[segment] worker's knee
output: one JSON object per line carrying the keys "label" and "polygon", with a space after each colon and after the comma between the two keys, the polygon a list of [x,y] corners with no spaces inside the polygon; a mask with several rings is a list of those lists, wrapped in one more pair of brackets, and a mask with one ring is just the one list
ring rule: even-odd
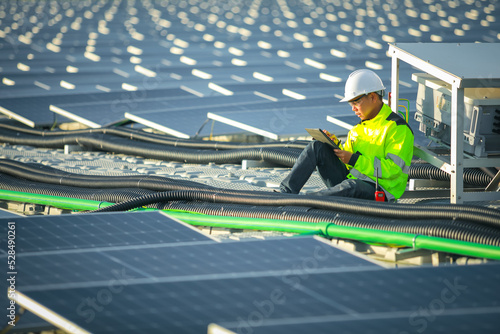
{"label": "worker's knee", "polygon": [[359,198],[364,199],[374,199],[375,190],[375,186],[373,183],[367,182],[357,179],[347,179],[342,182],[346,184],[345,187],[350,190],[349,197]]}
{"label": "worker's knee", "polygon": [[346,179],[334,186],[317,192],[311,195],[327,196],[336,196],[356,198],[365,199],[374,199],[375,190],[375,186],[374,184],[356,179]]}

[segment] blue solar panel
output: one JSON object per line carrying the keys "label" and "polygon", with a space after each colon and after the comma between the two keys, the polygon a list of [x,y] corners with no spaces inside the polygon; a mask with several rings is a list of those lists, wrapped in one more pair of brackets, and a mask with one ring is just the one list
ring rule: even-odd
{"label": "blue solar panel", "polygon": [[[15,240],[16,262],[15,266],[16,282],[21,285],[44,281],[56,283],[79,282],[83,273],[96,280],[102,279],[107,273],[116,277],[125,274],[124,267],[116,262],[112,256],[102,258],[101,254],[105,250],[130,250],[129,256],[135,258],[136,249],[169,247],[173,245],[216,243],[214,240],[202,234],[196,229],[167,217],[159,212],[138,212],[136,213],[116,213],[51,216],[32,216],[4,215],[0,218],[1,236],[0,244],[7,245],[9,222],[15,222]],[[20,322],[14,329],[18,330],[37,329],[49,329],[54,327],[29,313],[22,316]],[[7,263],[7,248],[0,249],[0,256]],[[42,264],[39,259],[45,255],[53,260]],[[6,282],[1,282],[0,290],[7,290]]]}
{"label": "blue solar panel", "polygon": [[24,216],[13,219],[1,219],[0,224],[2,231],[2,242],[5,242],[7,228],[7,222],[12,221],[16,222],[16,250],[21,253],[34,253],[46,251],[57,251],[90,249],[112,247],[133,247],[139,245],[160,245],[184,242],[206,241],[211,239],[192,228],[173,220],[158,212],[139,212],[135,213],[109,213],[48,216]]}
{"label": "blue solar panel", "polygon": [[3,218],[17,218],[21,216],[16,214],[15,214],[9,211],[2,209],[0,209],[0,219]]}
{"label": "blue solar panel", "polygon": [[[332,328],[343,333],[415,333],[423,332],[430,333],[468,333],[479,328],[485,333],[497,333],[500,310],[498,303],[499,293],[488,278],[500,276],[500,266],[496,264],[471,267],[418,268],[367,272],[340,273],[333,276],[326,274],[311,276],[311,281],[304,281],[302,292],[310,296],[322,296],[326,305],[320,305],[311,312],[302,301],[297,302],[305,311],[300,314],[289,313],[282,316],[273,314],[259,322],[256,318],[249,317],[243,321],[235,321],[219,324],[236,332],[251,329],[256,333],[302,333],[306,331],[317,333],[329,333]],[[291,300],[287,298],[287,308]]]}
{"label": "blue solar panel", "polygon": [[[500,277],[500,266],[496,264],[460,267],[389,269],[384,270],[369,266],[337,268],[315,260],[310,248],[305,258],[299,256],[284,269],[273,261],[261,265],[268,270],[256,272],[253,266],[242,272],[211,274],[212,262],[207,263],[204,274],[169,277],[137,278],[138,274],[128,271],[117,272],[103,281],[80,284],[63,284],[48,286],[27,286],[19,288],[30,297],[94,333],[152,331],[162,331],[180,333],[198,333],[206,330],[208,324],[214,322],[237,332],[250,331],[257,333],[303,333],[305,328],[314,333],[331,331],[332,325],[352,332],[395,333],[416,331],[425,327],[429,333],[439,333],[452,328],[461,333],[467,333],[470,328],[480,327],[493,334],[500,311],[498,304],[500,293],[495,284]],[[245,268],[253,255],[249,253],[239,260],[239,268]],[[108,286],[113,279],[122,279],[114,294]],[[260,245],[268,252],[276,249]],[[219,259],[220,266],[224,266],[225,258]],[[458,319],[462,322],[460,326],[454,323]],[[297,255],[296,250],[289,255]]]}
{"label": "blue solar panel", "polygon": [[[296,136],[304,135],[305,128],[320,128],[327,129],[331,132],[339,136],[346,135],[348,131],[344,128],[327,122],[325,115],[332,113],[332,106],[309,106],[311,107],[293,108],[281,108],[248,110],[231,112],[217,112],[209,114],[209,118],[241,128],[250,131],[260,134],[273,139],[277,139],[281,137]],[[252,127],[253,129],[247,128]]]}
{"label": "blue solar panel", "polygon": [[[138,106],[149,99],[156,100],[167,95],[168,90],[162,89],[148,90],[111,92],[107,93],[93,89],[91,93],[86,93],[62,94],[65,92],[59,92],[59,95],[45,93],[39,96],[21,97],[16,97],[0,99],[0,106],[6,109],[14,114],[22,117],[33,123],[35,127],[52,126],[55,121],[61,123],[75,120],[74,115],[96,123],[102,126],[106,125],[119,123],[124,120],[124,116],[125,112],[137,110]],[[191,95],[180,89],[172,89],[170,95],[178,96]],[[59,112],[60,108],[64,112]]]}
{"label": "blue solar panel", "polygon": [[[313,238],[291,238],[275,240],[217,243],[207,238],[197,241],[187,237],[188,241],[182,242],[175,228],[168,227],[169,235],[177,242],[157,244],[150,243],[150,229],[158,229],[158,223],[152,219],[147,219],[141,224],[133,220],[133,225],[145,232],[138,234],[126,224],[118,225],[118,219],[112,221],[117,227],[110,231],[90,225],[88,231],[80,220],[71,223],[72,219],[86,216],[98,226],[105,224],[106,216],[130,221],[130,216],[148,218],[151,213],[117,215],[92,214],[67,217],[66,224],[86,243],[67,248],[63,247],[23,247],[25,237],[20,240],[22,252],[18,252],[18,290],[29,295],[62,289],[66,297],[65,303],[70,313],[76,312],[70,305],[76,301],[75,307],[80,318],[77,323],[83,320],[86,324],[88,312],[87,307],[78,305],[87,297],[86,292],[80,296],[77,291],[89,291],[97,287],[111,286],[113,294],[125,286],[151,285],[150,296],[154,295],[168,303],[162,296],[163,292],[155,289],[157,283],[167,283],[178,284],[185,281],[197,282],[212,281],[229,278],[233,279],[265,276],[277,274],[289,275],[292,283],[294,275],[308,276],[310,270],[330,271],[381,270],[379,266],[365,259],[341,251]],[[35,222],[25,227],[20,220],[16,222],[19,236],[25,234],[27,228],[33,229],[33,233],[40,232],[41,228],[35,229],[34,226],[41,226],[49,232],[40,235],[56,241],[65,238],[49,238],[61,229],[61,222],[46,220],[25,220]],[[112,240],[122,238],[123,242],[115,242],[100,246],[93,243],[98,234],[100,239]],[[105,327],[113,328],[114,319],[107,319]],[[123,305],[113,303],[113,308],[120,313]],[[174,290],[167,293],[174,296],[180,291]],[[178,229],[186,228],[181,223]],[[101,328],[91,330],[101,332]],[[63,237],[66,233],[57,233]],[[157,213],[156,218],[163,216]]]}
{"label": "blue solar panel", "polygon": [[[216,243],[205,237],[205,240],[173,243],[145,243],[133,245],[84,248],[25,253],[20,255],[22,261],[19,270],[33,273],[23,279],[23,285],[45,290],[57,286],[83,286],[94,285],[109,279],[121,270],[135,280],[141,281],[158,280],[168,281],[172,280],[177,281],[179,277],[196,278],[207,277],[213,279],[222,275],[260,275],[264,272],[282,271],[291,268],[295,264],[309,261],[318,262],[313,256],[317,253],[329,260],[321,263],[322,267],[344,268],[361,267],[379,268],[375,264],[334,249],[330,246],[314,240],[306,239],[251,242]],[[117,233],[106,239],[116,239],[123,238],[123,233]],[[43,255],[51,258],[50,262],[40,260]],[[85,272],[80,268],[89,268]],[[145,231],[144,235],[152,234]],[[123,240],[129,240],[128,235]],[[149,237],[144,237],[145,242]]]}
{"label": "blue solar panel", "polygon": [[190,94],[180,89],[163,89],[160,97],[155,93],[159,90],[151,91],[143,90],[135,92],[122,93],[114,99],[105,99],[98,101],[93,101],[66,103],[52,103],[51,110],[57,114],[62,115],[74,120],[88,125],[94,127],[106,126],[119,123],[126,121],[125,114],[128,112],[133,112],[142,111],[150,109],[164,110],[169,107],[169,100],[167,96],[171,96],[173,100]]}
{"label": "blue solar panel", "polygon": [[[260,104],[267,100],[251,92],[244,92],[222,98],[221,95],[212,91],[216,96],[198,97],[188,94],[191,96],[159,100],[155,103],[161,103],[161,106],[150,104],[149,108],[147,100],[139,106],[143,109],[126,112],[126,116],[138,122],[154,122],[149,126],[156,127],[160,130],[165,127],[181,133],[187,136],[193,136],[200,128],[207,118],[207,111],[212,110],[231,109],[233,110]],[[220,124],[214,127],[216,134],[226,134],[236,132],[236,128]],[[208,125],[200,134],[207,134],[212,130]]]}
{"label": "blue solar panel", "polygon": [[[353,317],[334,316],[330,317],[312,317],[304,323],[300,323],[300,319],[286,323],[282,321],[268,321],[272,324],[255,328],[254,333],[258,334],[301,333],[309,332],[322,333],[327,333],[334,328],[335,333],[370,333],[375,334],[396,333],[417,333],[421,331],[427,333],[461,333],[465,334],[477,331],[483,333],[496,334],[498,330],[497,324],[498,312],[478,314],[472,310],[468,310],[469,314],[463,314],[463,312],[449,312],[431,311],[427,308],[420,312],[407,312],[383,314]],[[235,326],[230,327],[236,334],[252,328],[247,321]],[[431,314],[435,312],[440,314]]]}
{"label": "blue solar panel", "polygon": [[[328,124],[326,117],[329,116],[337,118],[343,122],[354,125],[359,122],[359,118],[353,116],[349,105],[337,102],[344,93],[344,80],[351,72],[344,70],[344,76],[341,82],[332,83],[322,82],[314,82],[309,84],[293,83],[288,83],[277,86],[271,85],[265,85],[266,89],[259,90],[272,97],[287,94],[293,98],[289,100],[262,103],[253,105],[243,105],[237,111],[224,107],[214,110],[208,107],[206,110],[210,118],[233,126],[260,134],[265,131],[264,135],[274,139],[288,136],[307,135],[304,129],[310,127],[330,128],[334,132],[340,136],[347,135],[346,127]],[[401,98],[409,96],[410,88],[401,89]],[[418,124],[410,117],[410,124],[418,129]],[[405,75],[411,76],[411,72],[401,71],[401,78]],[[288,92],[284,92],[283,87],[289,87]],[[414,98],[409,102],[414,106]],[[387,83],[389,78],[382,76]],[[275,126],[277,120],[281,126]],[[308,126],[303,126],[302,122],[306,122]],[[406,106],[406,102],[401,102],[401,105]],[[307,111],[300,109],[307,106]],[[277,90],[272,91],[273,87]]]}

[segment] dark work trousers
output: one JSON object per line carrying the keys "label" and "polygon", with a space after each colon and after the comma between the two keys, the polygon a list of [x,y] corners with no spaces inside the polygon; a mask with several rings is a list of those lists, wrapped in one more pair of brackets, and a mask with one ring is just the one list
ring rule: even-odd
{"label": "dark work trousers", "polygon": [[308,193],[308,195],[335,196],[352,197],[366,199],[374,199],[375,189],[376,184],[355,179],[347,179],[348,171],[346,167],[335,154],[331,146],[327,144],[317,141],[312,141],[301,153],[291,171],[284,180],[280,183],[280,192],[298,194],[316,168],[327,189],[312,193]]}

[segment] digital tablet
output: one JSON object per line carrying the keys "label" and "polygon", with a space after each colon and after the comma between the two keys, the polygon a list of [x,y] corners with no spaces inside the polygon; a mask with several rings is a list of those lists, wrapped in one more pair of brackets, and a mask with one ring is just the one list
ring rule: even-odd
{"label": "digital tablet", "polygon": [[304,129],[316,140],[323,142],[331,146],[336,149],[341,149],[329,136],[324,133],[322,129],[317,128],[317,129],[308,128]]}

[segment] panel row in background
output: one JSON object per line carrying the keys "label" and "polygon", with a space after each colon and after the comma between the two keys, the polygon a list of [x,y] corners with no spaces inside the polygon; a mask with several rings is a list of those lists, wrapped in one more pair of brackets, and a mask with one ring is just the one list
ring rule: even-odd
{"label": "panel row in background", "polygon": [[[304,88],[302,84],[288,84],[286,89],[280,84],[266,85],[236,85],[241,91],[231,95],[222,97],[216,92],[212,96],[196,97],[186,91],[185,87],[168,89],[160,89],[122,93],[63,95],[28,99],[22,98],[3,99],[4,108],[10,110],[16,109],[26,111],[26,116],[17,114],[29,124],[52,125],[56,122],[75,121],[92,128],[98,128],[132,121],[180,138],[189,138],[196,135],[200,136],[230,134],[243,131],[261,135],[274,140],[293,136],[305,135],[304,127],[332,127],[327,121],[328,116],[336,118],[353,115],[351,109],[347,104],[338,103],[338,98],[342,95],[337,93],[327,84]],[[208,118],[218,122],[217,126],[202,128]],[[336,127],[331,130],[341,136],[347,134],[343,127]],[[50,118],[41,112],[32,113],[40,108],[47,108],[51,114]],[[349,126],[356,124],[360,120],[349,118]],[[410,95],[410,91],[402,90],[402,95]],[[280,95],[284,98],[274,97]]]}
{"label": "panel row in background", "polygon": [[[228,107],[239,113],[243,109],[255,112],[252,106],[262,100],[270,103],[268,110],[292,108],[279,104],[297,99],[342,95],[344,79],[356,68],[367,67],[377,70],[387,86],[389,81],[389,59],[385,56],[387,42],[433,41],[454,42],[494,41],[497,23],[494,19],[495,7],[486,1],[473,8],[470,4],[450,5],[421,4],[416,6],[408,3],[400,6],[386,3],[374,4],[331,1],[326,6],[308,2],[299,2],[285,6],[272,2],[247,4],[236,10],[234,6],[194,2],[181,6],[162,2],[146,3],[109,3],[69,5],[65,2],[54,2],[50,9],[46,3],[19,5],[13,2],[3,5],[2,30],[2,84],[0,111],[30,126],[48,126],[73,119],[93,128],[119,123],[129,119],[182,137],[195,135],[207,118],[207,113],[192,106]],[[296,128],[284,133],[264,128],[274,120],[261,113],[262,123],[255,128],[273,133],[271,137],[296,134]],[[218,134],[232,133],[241,129],[219,124],[212,129]],[[330,106],[315,101],[317,107]],[[162,101],[148,101],[157,97]]]}

